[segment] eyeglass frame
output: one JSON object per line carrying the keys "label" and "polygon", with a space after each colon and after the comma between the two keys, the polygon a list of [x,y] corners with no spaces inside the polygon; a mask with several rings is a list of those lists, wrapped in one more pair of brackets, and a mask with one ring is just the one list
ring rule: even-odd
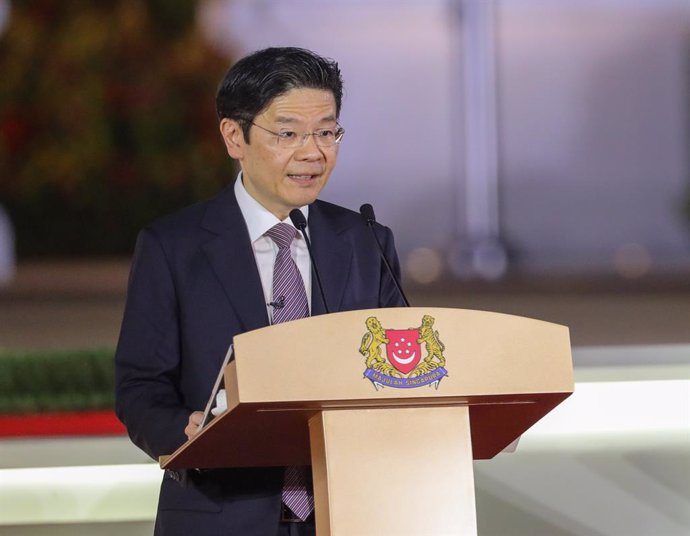
{"label": "eyeglass frame", "polygon": [[[293,147],[289,147],[281,146],[284,148],[295,149],[303,147],[306,143],[307,138],[310,136],[314,137],[315,144],[319,147],[334,147],[340,145],[345,133],[345,129],[336,121],[336,128],[334,131],[334,143],[331,145],[321,145],[316,136],[320,131],[331,130],[327,128],[322,129],[318,129],[312,132],[304,132],[301,137],[301,142]],[[276,138],[276,144],[280,147],[281,140],[286,140],[281,136],[282,132],[275,132],[259,125],[252,121],[247,121],[248,123],[261,129],[275,136]]]}

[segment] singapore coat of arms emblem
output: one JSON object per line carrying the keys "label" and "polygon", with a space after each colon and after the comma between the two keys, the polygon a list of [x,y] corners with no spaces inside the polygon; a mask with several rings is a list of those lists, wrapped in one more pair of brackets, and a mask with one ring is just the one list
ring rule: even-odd
{"label": "singapore coat of arms emblem", "polygon": [[[424,315],[421,324],[418,328],[398,329],[385,329],[376,317],[368,317],[365,323],[368,330],[363,336],[359,351],[365,358],[366,369],[363,376],[370,380],[377,390],[382,387],[405,388],[415,388],[433,384],[437,389],[440,382],[447,374],[445,367],[446,360],[443,354],[445,347],[433,326],[435,319],[429,315]],[[422,345],[427,355],[422,357]],[[385,354],[380,348],[385,344]]]}

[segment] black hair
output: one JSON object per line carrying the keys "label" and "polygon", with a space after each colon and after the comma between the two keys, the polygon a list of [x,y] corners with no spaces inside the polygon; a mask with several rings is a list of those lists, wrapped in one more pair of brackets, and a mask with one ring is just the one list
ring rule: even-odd
{"label": "black hair", "polygon": [[230,68],[219,86],[216,98],[216,109],[219,120],[226,118],[238,121],[242,126],[245,140],[249,143],[249,132],[253,119],[276,98],[293,89],[306,88],[327,90],[333,94],[336,106],[336,117],[339,116],[342,101],[343,85],[340,69],[335,61],[322,57],[309,50],[292,47],[268,48],[257,51],[241,59]]}

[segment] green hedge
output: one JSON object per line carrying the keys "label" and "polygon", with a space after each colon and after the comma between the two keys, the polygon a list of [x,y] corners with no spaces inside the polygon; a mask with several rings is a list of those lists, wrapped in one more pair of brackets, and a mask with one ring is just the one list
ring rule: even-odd
{"label": "green hedge", "polygon": [[0,414],[19,414],[54,411],[71,411],[109,409],[114,407],[114,350],[105,348],[73,351],[20,352],[0,351]]}

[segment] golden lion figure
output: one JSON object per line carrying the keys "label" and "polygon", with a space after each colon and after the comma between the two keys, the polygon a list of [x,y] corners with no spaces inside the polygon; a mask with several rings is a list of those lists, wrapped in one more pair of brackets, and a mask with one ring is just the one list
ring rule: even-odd
{"label": "golden lion figure", "polygon": [[446,360],[443,354],[445,346],[439,339],[438,331],[433,330],[434,318],[429,315],[424,315],[422,319],[422,324],[419,329],[419,338],[417,341],[420,345],[424,343],[427,355],[419,365],[410,373],[410,377],[415,377],[428,373],[437,368],[445,366]]}
{"label": "golden lion figure", "polygon": [[366,359],[366,367],[377,371],[389,376],[402,377],[385,359],[381,354],[380,346],[391,342],[386,337],[384,328],[378,320],[374,317],[369,317],[366,321],[366,325],[369,331],[363,336],[359,351]]}

